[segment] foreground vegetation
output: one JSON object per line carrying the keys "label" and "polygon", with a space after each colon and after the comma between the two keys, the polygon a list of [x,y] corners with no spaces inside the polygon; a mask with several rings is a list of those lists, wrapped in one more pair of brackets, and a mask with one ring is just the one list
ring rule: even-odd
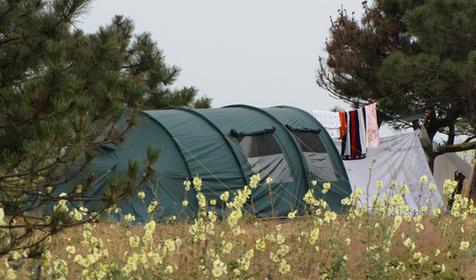
{"label": "foreground vegetation", "polygon": [[[475,261],[476,249],[475,231],[476,209],[469,200],[456,194],[452,210],[422,206],[418,212],[411,213],[404,199],[409,187],[392,184],[386,188],[378,181],[375,187],[381,191],[371,202],[373,207],[370,211],[361,200],[362,190],[358,189],[341,203],[350,209],[344,216],[330,210],[325,200],[314,199],[316,191],[326,193],[332,186],[326,183],[322,187],[314,184],[304,199],[308,208],[305,215],[299,217],[296,211],[290,212],[286,219],[264,220],[249,216],[242,210],[254,189],[258,187],[259,177],[254,175],[250,184],[234,195],[224,193],[220,198],[227,204],[228,214],[220,220],[213,209],[216,201],[208,201],[201,192],[201,181],[196,177],[193,186],[198,193],[200,213],[192,223],[181,223],[170,217],[169,222],[159,223],[151,221],[144,225],[134,225],[132,215],[125,215],[122,223],[104,222],[84,225],[82,229],[70,229],[47,241],[38,258],[25,260],[21,257],[32,252],[15,251],[1,260],[0,277],[10,279],[197,279],[361,279],[471,279],[476,273]],[[447,199],[453,191],[456,183],[448,180],[443,187]],[[436,193],[436,186],[427,184],[423,176],[421,185]],[[63,207],[57,207],[55,211],[70,211]],[[150,212],[155,211],[155,203],[149,207]]]}
{"label": "foreground vegetation", "polygon": [[[9,232],[6,240],[0,234],[0,255],[39,243],[48,236],[69,227],[77,226],[79,222],[60,215],[46,217],[43,210],[51,201],[65,200],[76,204],[89,201],[103,202],[103,207],[94,209],[98,213],[136,192],[142,182],[153,174],[152,164],[158,156],[157,146],[147,150],[147,160],[130,161],[126,171],[119,174],[105,187],[114,191],[107,191],[98,196],[91,195],[91,183],[99,179],[91,174],[81,182],[81,187],[60,197],[56,188],[77,172],[84,169],[105,147],[122,142],[126,134],[137,123],[140,111],[149,108],[157,109],[178,106],[209,108],[212,99],[197,97],[197,90],[192,87],[177,87],[174,83],[178,77],[180,68],[166,64],[164,55],[149,33],[135,34],[133,20],[123,16],[116,16],[108,23],[90,35],[78,28],[78,20],[88,12],[92,0],[0,0],[0,205],[8,219],[0,225],[0,229]],[[84,213],[86,217],[93,217],[92,213]]]}

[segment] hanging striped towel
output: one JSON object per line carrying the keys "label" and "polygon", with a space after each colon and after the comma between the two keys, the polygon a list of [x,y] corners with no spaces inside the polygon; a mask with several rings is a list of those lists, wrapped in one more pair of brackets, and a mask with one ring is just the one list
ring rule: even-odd
{"label": "hanging striped towel", "polygon": [[349,160],[362,159],[366,157],[367,147],[366,122],[365,110],[362,107],[361,109],[353,110],[345,113],[345,117],[347,125],[347,131],[345,135],[342,140],[342,145],[341,156],[343,160]]}

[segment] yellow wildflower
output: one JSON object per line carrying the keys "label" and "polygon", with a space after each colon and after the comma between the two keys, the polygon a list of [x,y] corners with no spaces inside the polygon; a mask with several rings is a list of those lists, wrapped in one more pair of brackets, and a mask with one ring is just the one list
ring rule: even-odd
{"label": "yellow wildflower", "polygon": [[65,251],[69,254],[67,255],[71,255],[75,254],[76,250],[76,249],[73,245],[70,245],[66,246]]}
{"label": "yellow wildflower", "polygon": [[83,217],[83,214],[77,209],[73,209],[70,213],[71,217],[76,221],[81,221]]}
{"label": "yellow wildflower", "polygon": [[319,236],[319,228],[316,227],[312,229],[310,233],[309,243],[312,244],[316,244],[314,243],[318,240]]}
{"label": "yellow wildflower", "polygon": [[259,184],[260,180],[261,182],[260,174],[256,174],[252,176],[251,175],[250,182],[250,186],[252,189],[256,188]]}
{"label": "yellow wildflower", "polygon": [[155,231],[156,226],[156,222],[153,220],[149,221],[144,227],[144,232],[143,241],[144,243],[148,243],[153,239],[153,235]]}
{"label": "yellow wildflower", "polygon": [[202,181],[200,177],[196,176],[193,179],[193,183],[195,190],[199,192],[200,190],[201,192],[202,182]]}
{"label": "yellow wildflower", "polygon": [[213,276],[217,278],[221,277],[222,275],[227,273],[226,266],[218,257],[213,263],[213,267],[212,272]]}
{"label": "yellow wildflower", "polygon": [[324,221],[326,221],[328,224],[330,221],[334,221],[337,217],[337,214],[335,212],[331,211],[326,211],[324,215],[325,216]]}
{"label": "yellow wildflower", "polygon": [[129,213],[128,215],[127,213],[124,217],[124,220],[128,222],[132,222],[135,221],[135,216]]}
{"label": "yellow wildflower", "polygon": [[415,248],[415,243],[410,239],[412,238],[407,238],[403,243],[405,247],[406,247],[413,251]]}
{"label": "yellow wildflower", "polygon": [[407,193],[409,190],[408,186],[406,184],[402,185],[402,186],[400,190],[400,193],[403,194]]}
{"label": "yellow wildflower", "polygon": [[459,250],[465,251],[469,249],[470,243],[467,241],[461,241],[460,245]]}
{"label": "yellow wildflower", "polygon": [[229,197],[229,193],[230,192],[226,191],[224,192],[220,195],[220,199],[225,202],[228,201]]}
{"label": "yellow wildflower", "polygon": [[398,193],[394,195],[390,200],[390,204],[393,205],[398,205],[402,203],[403,202],[403,198],[401,194]]}
{"label": "yellow wildflower", "polygon": [[286,261],[284,258],[283,260],[281,260],[279,268],[279,271],[281,274],[285,274],[289,272],[291,267]]}
{"label": "yellow wildflower", "polygon": [[207,204],[206,198],[204,194],[203,193],[199,193],[196,195],[198,202],[198,204],[200,208],[205,208]]}
{"label": "yellow wildflower", "polygon": [[223,241],[222,244],[222,252],[225,254],[230,254],[231,250],[232,252],[233,247],[234,247],[232,242],[228,241]]}
{"label": "yellow wildflower", "polygon": [[171,239],[166,239],[168,240],[165,240],[164,244],[168,251],[171,252],[175,251],[176,249],[176,245],[175,241]]}
{"label": "yellow wildflower", "polygon": [[420,183],[425,184],[429,183],[428,182],[428,177],[426,176],[421,176],[420,179]]}
{"label": "yellow wildflower", "polygon": [[264,252],[266,245],[265,240],[260,238],[261,239],[257,239],[255,243],[255,246],[258,251]]}
{"label": "yellow wildflower", "polygon": [[351,200],[347,197],[343,199],[342,198],[341,203],[343,205],[351,205]]}
{"label": "yellow wildflower", "polygon": [[131,248],[137,248],[139,247],[140,239],[138,236],[131,236],[129,239],[129,244]]}
{"label": "yellow wildflower", "polygon": [[167,266],[164,271],[166,274],[172,274],[174,270],[172,266],[171,265],[167,265]]}
{"label": "yellow wildflower", "polygon": [[450,195],[451,194],[454,192],[456,185],[457,187],[457,182],[455,181],[449,180],[445,180],[443,184],[443,190],[444,194]]}
{"label": "yellow wildflower", "polygon": [[295,210],[288,213],[288,218],[290,219],[294,219],[296,216],[297,210]]}
{"label": "yellow wildflower", "polygon": [[158,201],[155,200],[151,202],[148,207],[148,213],[153,213],[155,211],[158,204]]}
{"label": "yellow wildflower", "polygon": [[186,191],[189,191],[191,186],[191,184],[190,180],[185,180],[183,183],[184,186]]}

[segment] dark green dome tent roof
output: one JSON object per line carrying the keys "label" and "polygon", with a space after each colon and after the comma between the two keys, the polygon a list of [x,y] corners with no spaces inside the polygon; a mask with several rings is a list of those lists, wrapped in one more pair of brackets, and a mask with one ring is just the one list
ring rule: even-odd
{"label": "dark green dome tent roof", "polygon": [[[285,106],[261,109],[245,105],[235,105],[222,108],[210,109],[200,109],[178,108],[163,110],[144,111],[137,125],[128,132],[124,141],[116,146],[107,146],[90,164],[87,172],[93,172],[97,178],[90,190],[95,195],[105,190],[109,177],[127,171],[129,159],[146,162],[146,150],[148,146],[160,149],[160,155],[156,163],[157,177],[141,189],[147,194],[144,202],[135,195],[121,205],[122,214],[131,213],[140,221],[148,220],[147,207],[157,196],[160,202],[158,210],[154,217],[158,219],[173,215],[180,217],[194,217],[198,210],[196,194],[193,190],[186,192],[183,185],[185,179],[199,176],[203,181],[202,191],[208,199],[217,199],[224,191],[230,191],[231,194],[249,183],[249,179],[253,174],[260,173],[263,183],[257,188],[253,190],[248,211],[258,216],[282,216],[296,209],[302,212],[304,208],[303,196],[310,189],[312,180],[318,180],[318,190],[323,182],[331,182],[332,189],[324,196],[333,210],[342,211],[341,200],[352,192],[344,166],[332,140],[319,122],[308,113],[299,109]],[[71,189],[81,176],[77,175],[58,189]],[[274,180],[270,187],[264,184],[266,177],[270,177]],[[181,206],[184,199],[190,201],[187,207]],[[321,191],[315,191],[316,198],[322,196]],[[85,205],[91,209],[95,205]]]}

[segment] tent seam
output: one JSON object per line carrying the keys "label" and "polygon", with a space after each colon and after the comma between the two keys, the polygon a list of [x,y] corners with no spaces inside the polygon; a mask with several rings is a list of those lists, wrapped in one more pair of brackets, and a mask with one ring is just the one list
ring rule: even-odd
{"label": "tent seam", "polygon": [[173,135],[172,134],[162,123],[152,116],[146,111],[141,111],[146,117],[150,119],[162,128],[167,134],[178,150],[186,168],[190,181],[193,177],[191,170],[187,161],[185,158],[184,153],[180,146]]}
{"label": "tent seam", "polygon": [[203,120],[207,123],[217,132],[221,135],[227,146],[231,152],[237,164],[243,179],[244,183],[245,186],[248,182],[246,175],[238,158],[233,148],[229,142],[229,139],[227,139],[225,134],[209,119],[204,115],[199,112],[198,111],[187,108],[180,107],[174,109],[185,111]]}
{"label": "tent seam", "polygon": [[145,111],[142,111],[142,113],[159,125],[159,126],[165,130],[167,134],[171,139],[174,144],[180,152],[180,155],[185,164],[186,169],[190,179],[194,177],[193,176],[191,172],[191,170],[183,154],[183,152],[176,140],[175,138],[167,128],[160,122],[156,119],[150,115]]}

